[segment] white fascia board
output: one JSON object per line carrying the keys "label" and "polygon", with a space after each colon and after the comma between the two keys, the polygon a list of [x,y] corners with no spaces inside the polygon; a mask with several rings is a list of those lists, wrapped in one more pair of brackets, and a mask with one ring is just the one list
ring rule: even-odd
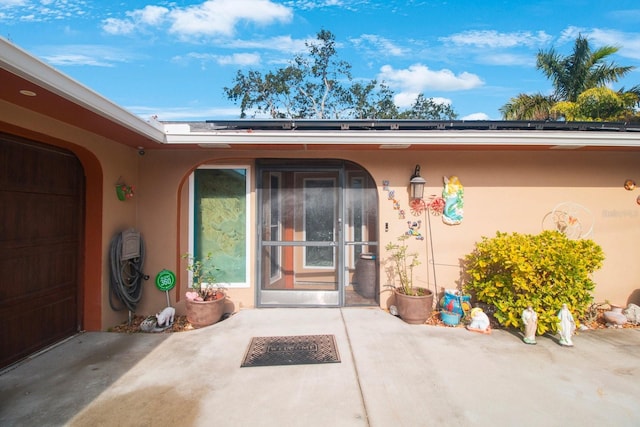
{"label": "white fascia board", "polygon": [[164,132],[161,123],[148,122],[114,103],[73,79],[34,57],[0,36],[0,67],[54,93],[114,122],[160,143],[164,143]]}
{"label": "white fascia board", "polygon": [[513,147],[522,146],[534,146],[564,148],[601,147],[640,147],[640,133],[629,132],[559,131],[530,130],[526,131],[458,131],[450,130],[428,131],[329,131],[325,132],[267,131],[229,131],[231,130],[190,133],[183,127],[170,129],[165,126],[167,144],[230,144],[234,145],[257,144],[268,144],[291,145],[301,144],[312,145],[333,145],[337,144],[352,145],[378,144],[403,146],[410,145],[418,145],[422,146],[437,145],[468,146],[468,147],[495,146]]}

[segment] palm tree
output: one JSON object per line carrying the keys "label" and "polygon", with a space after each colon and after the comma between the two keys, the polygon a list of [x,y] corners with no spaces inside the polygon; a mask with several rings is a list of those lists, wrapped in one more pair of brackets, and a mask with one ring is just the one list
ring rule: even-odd
{"label": "palm tree", "polygon": [[579,95],[587,89],[604,86],[608,83],[616,82],[636,67],[630,66],[616,66],[613,62],[605,63],[605,59],[619,50],[616,46],[604,46],[595,50],[592,50],[587,39],[580,34],[575,42],[572,54],[563,57],[552,48],[547,51],[540,51],[537,55],[537,69],[542,70],[546,77],[552,80],[556,96],[559,100],[576,102]]}
{"label": "palm tree", "polygon": [[505,120],[533,120],[540,121],[557,119],[552,112],[552,108],[557,100],[552,96],[546,96],[539,93],[531,95],[522,93],[512,99],[504,105],[499,110]]}
{"label": "palm tree", "polygon": [[[562,115],[561,110],[553,107],[557,102],[566,102],[575,104],[578,100],[579,95],[590,89],[604,87],[609,83],[616,82],[636,67],[630,66],[618,66],[611,62],[605,62],[606,58],[618,51],[618,47],[606,46],[592,50],[587,39],[580,34],[575,41],[572,54],[565,56],[561,55],[553,49],[538,52],[536,67],[544,73],[546,77],[552,80],[554,91],[552,96],[520,94],[512,99],[499,109],[505,120],[555,120]],[[623,100],[631,105],[628,109],[632,116],[634,107],[640,105],[640,86],[635,86],[628,91],[620,90],[619,94]]]}

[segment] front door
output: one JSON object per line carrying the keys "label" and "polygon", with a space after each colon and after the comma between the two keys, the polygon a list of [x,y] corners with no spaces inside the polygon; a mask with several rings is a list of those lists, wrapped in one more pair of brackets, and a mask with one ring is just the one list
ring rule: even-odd
{"label": "front door", "polygon": [[291,166],[276,162],[258,162],[257,184],[260,208],[258,302],[258,306],[343,306],[357,300],[362,304],[373,304],[377,300],[373,297],[361,298],[353,285],[357,261],[362,253],[377,251],[377,219],[375,215],[377,203],[375,186],[366,171],[350,163],[342,162],[326,162]]}

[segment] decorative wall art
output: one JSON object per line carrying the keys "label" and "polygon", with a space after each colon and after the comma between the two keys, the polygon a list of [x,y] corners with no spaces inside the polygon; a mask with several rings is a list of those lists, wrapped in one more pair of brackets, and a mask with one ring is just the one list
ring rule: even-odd
{"label": "decorative wall art", "polygon": [[123,201],[133,198],[135,193],[135,186],[126,184],[122,179],[122,177],[120,177],[115,185],[115,189],[118,200]]}
{"label": "decorative wall art", "polygon": [[567,201],[556,205],[554,209],[543,217],[542,226],[543,230],[559,231],[570,239],[581,239],[589,237],[593,231],[594,223],[594,217],[591,211],[586,207],[574,202]]}
{"label": "decorative wall art", "polygon": [[444,186],[442,194],[445,204],[443,212],[443,223],[450,225],[457,225],[461,223],[463,219],[464,191],[464,187],[457,176],[452,176],[448,177],[444,176]]}
{"label": "decorative wall art", "polygon": [[[431,195],[428,200],[418,198],[410,200],[409,205],[410,212],[414,217],[418,217],[422,215],[426,212],[434,216],[443,216],[443,222],[450,225],[458,224],[462,221],[463,211],[463,197],[464,189],[457,176],[444,177],[445,185],[443,191],[443,196]],[[395,191],[390,189],[390,182],[387,180],[382,180],[383,190],[387,192],[387,199],[392,202],[394,210],[398,211],[398,219],[403,220],[406,218],[406,211],[402,208]],[[421,221],[407,221],[409,228],[406,234],[420,240],[425,239],[418,230],[421,228]]]}

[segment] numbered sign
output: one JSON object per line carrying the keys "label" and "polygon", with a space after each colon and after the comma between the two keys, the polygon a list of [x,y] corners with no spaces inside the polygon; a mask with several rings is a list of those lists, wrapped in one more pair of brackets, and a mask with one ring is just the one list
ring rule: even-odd
{"label": "numbered sign", "polygon": [[156,286],[159,290],[164,291],[168,291],[174,288],[176,281],[176,277],[174,273],[170,271],[165,269],[158,273],[155,280]]}

